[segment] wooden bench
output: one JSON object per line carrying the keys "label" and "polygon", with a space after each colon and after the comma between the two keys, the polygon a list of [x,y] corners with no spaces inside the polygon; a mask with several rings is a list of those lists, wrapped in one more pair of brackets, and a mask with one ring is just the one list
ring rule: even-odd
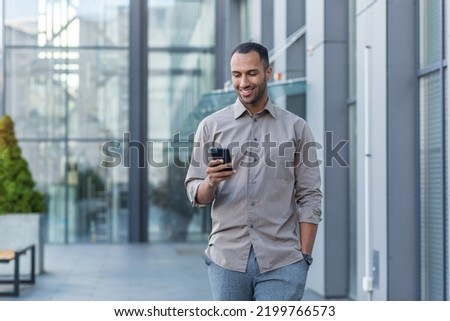
{"label": "wooden bench", "polygon": [[[8,296],[12,295],[15,296],[19,296],[20,287],[20,283],[35,284],[35,245],[32,245],[25,248],[16,251],[12,250],[0,250],[0,263],[5,263],[14,262],[14,274],[13,279],[0,279],[0,284],[13,284],[13,292],[0,292],[0,296]],[[29,251],[31,252],[31,263],[30,276],[26,279],[22,279],[20,275],[20,257]]]}

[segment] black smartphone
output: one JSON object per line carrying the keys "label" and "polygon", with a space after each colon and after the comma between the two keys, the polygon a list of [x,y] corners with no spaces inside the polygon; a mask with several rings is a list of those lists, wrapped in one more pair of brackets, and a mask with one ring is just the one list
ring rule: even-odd
{"label": "black smartphone", "polygon": [[[212,159],[223,159],[224,164],[227,163],[231,163],[231,156],[230,152],[228,148],[215,147],[211,147],[209,150],[209,154],[210,153]],[[224,170],[232,170],[232,168],[227,168]]]}

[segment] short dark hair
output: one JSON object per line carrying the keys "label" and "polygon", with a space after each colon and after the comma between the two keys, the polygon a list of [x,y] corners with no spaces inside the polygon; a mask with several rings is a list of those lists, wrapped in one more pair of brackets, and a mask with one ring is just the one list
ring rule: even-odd
{"label": "short dark hair", "polygon": [[232,52],[231,56],[232,56],[236,53],[246,54],[252,51],[254,51],[258,53],[260,57],[260,58],[263,62],[264,68],[265,70],[270,66],[267,48],[262,45],[258,43],[252,42],[244,42],[246,43],[242,43],[235,48]]}

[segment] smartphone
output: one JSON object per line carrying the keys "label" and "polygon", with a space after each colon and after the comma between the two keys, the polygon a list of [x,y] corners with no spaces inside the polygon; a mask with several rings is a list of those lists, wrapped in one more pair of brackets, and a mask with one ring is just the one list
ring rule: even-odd
{"label": "smartphone", "polygon": [[[231,163],[231,156],[230,152],[228,148],[212,147],[209,149],[209,153],[210,153],[212,159],[223,159],[224,164],[227,163]],[[232,170],[232,168],[227,168],[223,170]]]}

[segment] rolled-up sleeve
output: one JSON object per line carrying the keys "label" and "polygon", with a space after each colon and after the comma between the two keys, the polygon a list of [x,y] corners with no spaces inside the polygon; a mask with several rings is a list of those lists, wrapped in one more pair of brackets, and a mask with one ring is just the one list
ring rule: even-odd
{"label": "rolled-up sleeve", "polygon": [[186,182],[186,190],[188,198],[192,205],[193,206],[197,207],[201,207],[206,206],[206,205],[198,203],[196,199],[197,192],[200,185],[203,180],[198,179],[194,179]]}
{"label": "rolled-up sleeve", "polygon": [[194,140],[192,151],[191,161],[189,167],[185,180],[185,185],[187,196],[193,206],[200,207],[206,206],[207,205],[198,203],[196,198],[198,189],[200,185],[207,175],[206,173],[207,165],[207,156],[204,152],[204,148],[206,145],[206,134],[207,130],[204,120],[199,125],[195,135]]}
{"label": "rolled-up sleeve", "polygon": [[314,140],[314,138],[308,124],[305,124],[300,131],[301,135],[297,148],[296,158],[297,157],[295,172],[296,177],[295,186],[295,196],[298,207],[298,218],[299,222],[304,222],[316,224],[320,223],[322,220],[322,213],[321,206],[322,202],[321,179],[319,164],[317,157],[317,149],[318,145]]}

